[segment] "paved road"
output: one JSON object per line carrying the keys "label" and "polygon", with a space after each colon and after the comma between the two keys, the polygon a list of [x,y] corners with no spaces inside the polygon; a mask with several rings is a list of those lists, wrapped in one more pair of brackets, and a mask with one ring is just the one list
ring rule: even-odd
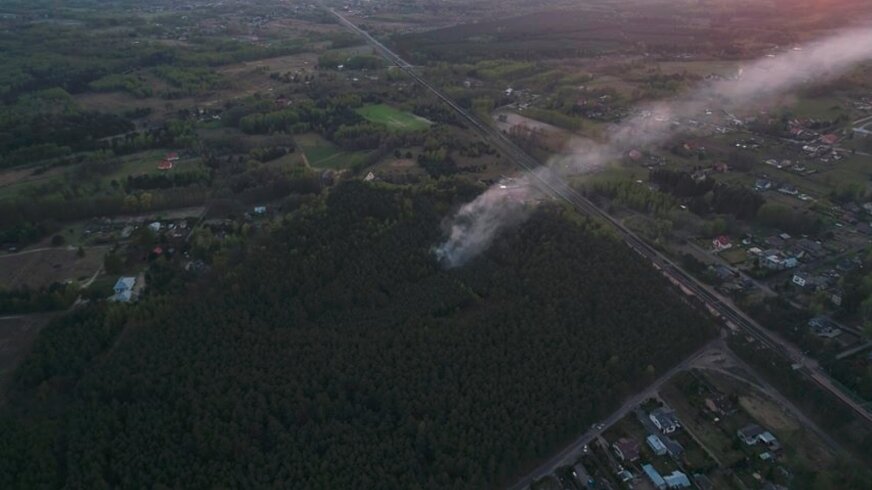
{"label": "paved road", "polygon": [[18,256],[26,255],[53,250],[57,250],[76,251],[78,248],[70,246],[64,247],[63,245],[58,247],[44,247],[32,249],[27,249],[22,251],[12,252],[0,255],[0,259],[5,258],[10,258]]}

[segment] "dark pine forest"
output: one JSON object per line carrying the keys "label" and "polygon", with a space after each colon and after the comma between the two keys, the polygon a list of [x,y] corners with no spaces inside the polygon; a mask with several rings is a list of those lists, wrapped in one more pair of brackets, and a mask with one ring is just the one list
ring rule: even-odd
{"label": "dark pine forest", "polygon": [[271,231],[249,240],[245,248],[203,277],[175,287],[173,295],[153,296],[123,313],[96,305],[48,326],[18,373],[0,420],[0,488],[411,488],[482,489],[503,485],[615,408],[622,398],[645,385],[714,335],[708,320],[681,302],[662,277],[602,229],[556,206],[542,206],[526,224],[505,234],[491,250],[462,269],[443,270],[430,250],[442,237],[441,220],[476,190],[445,180],[425,187],[398,187],[349,182],[330,192],[324,200],[297,210]]}

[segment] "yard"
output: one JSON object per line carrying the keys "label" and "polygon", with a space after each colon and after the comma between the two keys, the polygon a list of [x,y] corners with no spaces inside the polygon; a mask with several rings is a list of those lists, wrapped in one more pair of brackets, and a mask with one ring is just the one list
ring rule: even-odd
{"label": "yard", "polygon": [[386,126],[391,130],[402,131],[414,131],[427,129],[432,124],[429,120],[384,104],[370,104],[359,108],[356,112],[369,121]]}
{"label": "yard", "polygon": [[14,254],[0,255],[0,284],[7,288],[14,288],[28,286],[32,288],[46,286],[56,282],[61,283],[68,281],[86,281],[97,272],[102,265],[104,256],[110,246],[97,246],[86,248],[84,257],[78,257],[76,248],[70,247],[62,247],[43,249],[35,249]]}
{"label": "yard", "polygon": [[697,440],[709,450],[722,467],[729,467],[744,459],[745,455],[735,448],[735,441],[731,434],[722,430],[709,419],[703,418],[698,410],[690,404],[686,397],[677,386],[671,384],[662,390],[661,395],[676,412],[686,430],[693,434]]}
{"label": "yard", "polygon": [[347,152],[338,147],[331,142],[316,134],[311,133],[295,136],[295,141],[304,154],[310,167],[316,168],[340,170],[350,168],[367,157],[368,152]]}
{"label": "yard", "polygon": [[730,264],[734,266],[746,262],[747,258],[747,254],[745,250],[740,248],[732,248],[732,249],[725,251],[721,253],[721,257]]}

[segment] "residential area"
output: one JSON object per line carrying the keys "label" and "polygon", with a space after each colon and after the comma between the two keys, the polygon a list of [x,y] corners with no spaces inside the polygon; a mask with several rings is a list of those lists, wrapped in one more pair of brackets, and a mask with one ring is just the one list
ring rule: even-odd
{"label": "residential area", "polygon": [[670,379],[655,396],[632,408],[627,415],[608,427],[594,427],[589,441],[572,461],[565,461],[550,475],[536,481],[529,487],[533,489],[575,490],[596,489],[752,489],[771,490],[793,488],[793,481],[834,458],[835,450],[819,431],[785,400],[772,396],[747,367],[705,362]]}

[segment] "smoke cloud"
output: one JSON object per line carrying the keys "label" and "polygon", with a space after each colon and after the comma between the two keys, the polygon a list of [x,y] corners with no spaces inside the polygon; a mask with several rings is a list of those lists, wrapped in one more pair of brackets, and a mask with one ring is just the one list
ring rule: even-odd
{"label": "smoke cloud", "polygon": [[722,110],[728,113],[765,103],[773,97],[809,83],[819,83],[841,75],[858,64],[872,59],[872,28],[851,30],[772,57],[763,58],[745,67],[736,79],[718,81],[706,84],[679,99],[652,104],[641,108],[636,115],[614,127],[608,133],[604,143],[575,142],[568,155],[554,157],[545,165],[515,179],[505,179],[462,207],[447,224],[448,234],[446,241],[435,248],[434,253],[447,268],[461,266],[488,248],[500,231],[523,222],[529,216],[531,204],[539,199],[556,197],[554,189],[565,188],[564,177],[596,171],[634,149],[666,142],[683,129],[679,121],[701,116],[707,110]]}

